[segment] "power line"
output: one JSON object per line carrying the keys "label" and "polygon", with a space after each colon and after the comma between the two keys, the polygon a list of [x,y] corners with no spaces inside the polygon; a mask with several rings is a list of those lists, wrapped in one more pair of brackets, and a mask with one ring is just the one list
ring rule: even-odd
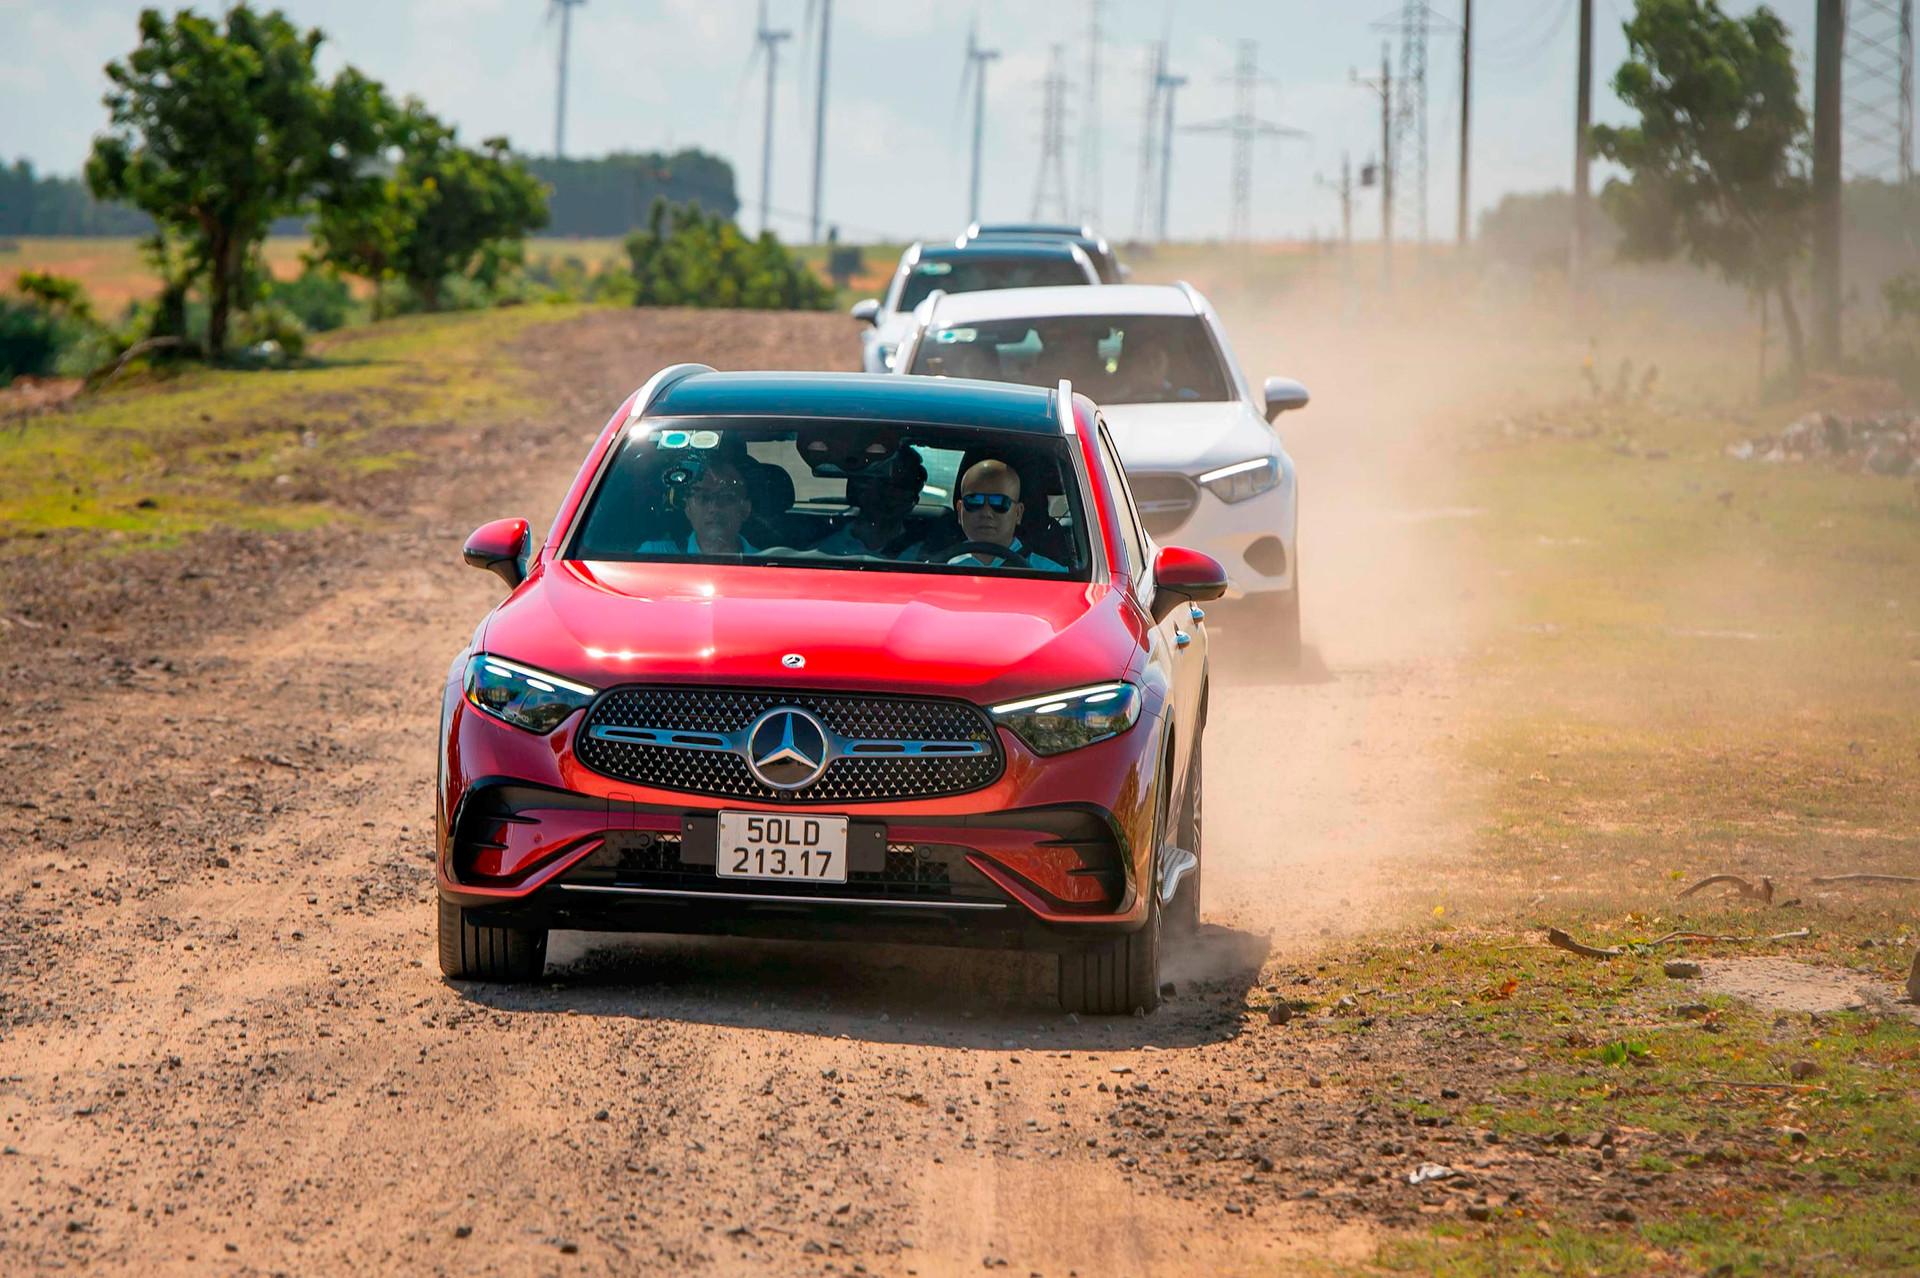
{"label": "power line", "polygon": [[1043,81],[1042,148],[1032,207],[1032,218],[1038,221],[1048,207],[1054,207],[1063,222],[1071,217],[1064,158],[1067,79],[1063,70],[1064,46],[1056,44],[1051,47],[1048,73]]}
{"label": "power line", "polygon": [[1243,241],[1250,238],[1254,143],[1260,137],[1299,138],[1309,136],[1303,131],[1261,119],[1257,113],[1258,86],[1266,79],[1259,74],[1257,41],[1242,39],[1237,42],[1236,64],[1232,80],[1235,87],[1235,109],[1232,115],[1223,119],[1185,127],[1187,132],[1227,134],[1232,140],[1230,238]]}

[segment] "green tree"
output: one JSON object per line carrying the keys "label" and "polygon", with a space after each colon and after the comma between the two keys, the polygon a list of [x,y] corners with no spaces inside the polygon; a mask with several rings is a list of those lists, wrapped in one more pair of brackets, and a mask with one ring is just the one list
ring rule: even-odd
{"label": "green tree", "polygon": [[1595,151],[1625,168],[1631,179],[1609,181],[1601,200],[1623,231],[1622,252],[1631,258],[1658,259],[1681,254],[1760,295],[1778,296],[1796,377],[1804,371],[1804,342],[1791,291],[1793,268],[1807,244],[1811,198],[1807,169],[1808,130],[1787,30],[1780,18],[1764,5],[1746,17],[1729,17],[1715,0],[1638,0],[1633,17],[1623,25],[1631,54],[1612,79],[1615,92],[1641,119],[1634,127],[1595,127]]}
{"label": "green tree", "polygon": [[227,11],[224,26],[184,9],[169,19],[151,8],[139,16],[139,44],[124,60],[108,63],[110,131],[96,139],[87,167],[87,182],[97,198],[123,200],[141,209],[187,244],[195,278],[203,278],[209,309],[208,348],[216,358],[225,351],[230,311],[245,302],[249,263],[274,218],[301,212],[317,188],[347,188],[378,141],[381,89],[349,67],[326,84],[317,77],[313,59],[324,37],[318,30],[301,31],[277,11],[261,13],[242,3]]}
{"label": "green tree", "polygon": [[489,138],[476,150],[460,145],[456,130],[437,119],[416,101],[410,100],[385,118],[384,136],[398,157],[389,175],[348,197],[323,202],[315,233],[320,256],[341,270],[378,281],[404,279],[429,310],[438,307],[443,283],[450,276],[473,278],[490,285],[507,264],[517,261],[519,241],[546,222],[546,189],[510,154],[505,138]]}
{"label": "green tree", "polygon": [[792,255],[770,232],[750,241],[729,218],[705,214],[696,204],[670,209],[662,198],[654,203],[646,228],[630,235],[625,243],[633,275],[636,305],[761,309],[827,309],[832,303],[832,291],[801,261]]}

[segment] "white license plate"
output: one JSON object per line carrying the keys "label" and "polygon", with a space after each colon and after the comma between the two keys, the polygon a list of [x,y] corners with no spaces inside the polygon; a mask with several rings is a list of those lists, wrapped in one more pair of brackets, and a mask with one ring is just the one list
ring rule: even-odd
{"label": "white license plate", "polygon": [[792,880],[842,884],[847,882],[848,817],[735,812],[721,811],[718,815],[716,870],[719,877]]}

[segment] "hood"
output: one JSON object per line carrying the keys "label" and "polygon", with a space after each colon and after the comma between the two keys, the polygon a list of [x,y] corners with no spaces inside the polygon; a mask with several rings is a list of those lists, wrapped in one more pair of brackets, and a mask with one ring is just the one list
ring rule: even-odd
{"label": "hood", "polygon": [[1244,401],[1102,405],[1101,409],[1123,465],[1129,470],[1172,471],[1194,474],[1219,466],[1272,454],[1278,451],[1278,441],[1252,404]]}
{"label": "hood", "polygon": [[[649,680],[895,691],[994,702],[1122,676],[1139,647],[1131,612],[1109,585],[1004,578],[713,565],[560,561],[544,564],[492,615],[483,638],[484,650],[598,687]],[[787,669],[781,661],[789,653],[805,658],[803,668]]]}

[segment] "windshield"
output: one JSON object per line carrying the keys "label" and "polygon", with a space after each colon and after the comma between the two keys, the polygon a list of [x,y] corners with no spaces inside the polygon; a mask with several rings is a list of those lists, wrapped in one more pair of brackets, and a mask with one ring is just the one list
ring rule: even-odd
{"label": "windshield", "polygon": [[646,420],[625,431],[591,495],[567,556],[579,560],[689,561],[902,572],[1088,578],[1090,560],[1076,475],[1065,440],[1019,433],[882,423],[704,418]]}
{"label": "windshield", "polygon": [[1089,280],[1083,268],[1074,259],[1025,256],[1000,258],[982,254],[970,254],[959,257],[919,261],[902,279],[893,311],[909,312],[937,288],[951,294],[997,289],[1088,284]]}
{"label": "windshield", "polygon": [[1234,399],[1228,376],[1200,318],[1189,316],[1071,316],[998,321],[931,331],[919,345],[910,373],[927,375],[975,378],[1053,387],[1063,378],[1100,404],[1217,401]]}

